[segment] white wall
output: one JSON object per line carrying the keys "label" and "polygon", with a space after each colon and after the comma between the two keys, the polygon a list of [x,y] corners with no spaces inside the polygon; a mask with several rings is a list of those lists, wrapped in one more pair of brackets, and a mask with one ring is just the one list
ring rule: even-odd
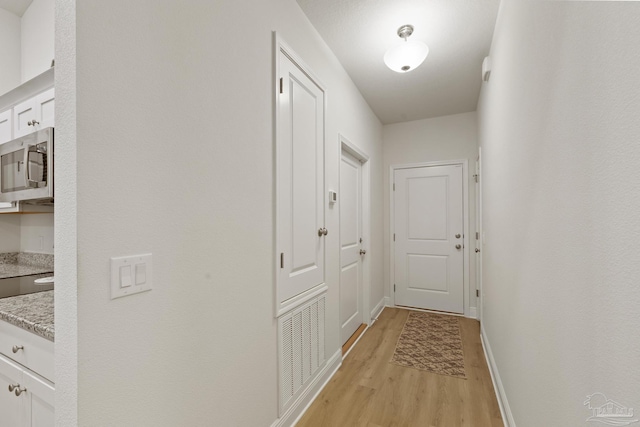
{"label": "white wall", "polygon": [[0,95],[6,93],[20,84],[21,72],[20,64],[21,48],[20,18],[16,15],[3,9],[0,9],[0,58],[3,58],[0,62]]}
{"label": "white wall", "polygon": [[25,252],[33,252],[54,254],[54,214],[50,213],[44,214],[30,214],[20,215],[20,251]]}
{"label": "white wall", "polygon": [[484,248],[484,326],[515,422],[518,427],[583,425],[591,413],[583,404],[588,395],[599,392],[629,408],[640,408],[640,318],[637,313],[640,302],[640,206],[638,166],[640,162],[640,2],[524,2],[504,0],[501,9],[491,51],[493,66],[490,83],[483,84],[479,106],[479,133],[483,156],[483,216],[486,241]]}
{"label": "white wall", "polygon": [[8,214],[2,214],[0,217],[0,253],[9,252],[18,252],[20,249],[20,215]]}
{"label": "white wall", "polygon": [[[395,165],[435,161],[468,159],[469,219],[468,229],[470,236],[474,236],[476,227],[475,214],[475,182],[473,178],[475,171],[475,164],[478,154],[476,112],[460,114],[387,125],[383,126],[384,216],[384,262],[385,294],[389,297],[391,288],[390,281],[390,201],[389,195],[390,166]],[[472,308],[476,306],[475,287],[475,256],[470,257],[470,288],[468,297]],[[470,238],[471,247],[476,243]]]}
{"label": "white wall", "polygon": [[[272,30],[276,30],[310,66],[328,89],[327,115],[326,188],[338,188],[339,131],[372,156],[374,207],[373,229],[382,229],[381,153],[382,127],[347,75],[293,0],[222,2],[158,2],[154,0],[93,2],[58,1],[56,59],[57,142],[56,192],[56,272],[65,286],[56,286],[56,416],[58,425],[189,425],[268,426],[277,416],[276,323],[273,317],[274,283],[274,217],[273,118],[274,90]],[[154,290],[114,301],[109,300],[109,256],[153,252]],[[337,211],[327,210],[327,276],[329,286],[326,355],[339,351],[338,281],[338,223]],[[372,243],[372,264],[382,266],[382,243],[379,235]]]}
{"label": "white wall", "polygon": [[22,16],[21,23],[21,81],[25,82],[47,70],[51,66],[51,62],[54,58],[55,0],[33,0],[31,4]]}

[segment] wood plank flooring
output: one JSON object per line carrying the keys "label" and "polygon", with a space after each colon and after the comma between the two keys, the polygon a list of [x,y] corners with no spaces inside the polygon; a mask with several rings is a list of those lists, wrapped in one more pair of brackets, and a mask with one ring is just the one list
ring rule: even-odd
{"label": "wood plank flooring", "polygon": [[343,362],[341,367],[298,423],[296,427],[348,427],[352,426],[373,427],[453,427],[457,426],[492,427],[503,426],[500,412],[479,337],[479,323],[473,319],[459,318],[464,351],[466,380],[405,367],[389,363],[409,311],[395,308],[385,308],[377,320],[365,333]]}

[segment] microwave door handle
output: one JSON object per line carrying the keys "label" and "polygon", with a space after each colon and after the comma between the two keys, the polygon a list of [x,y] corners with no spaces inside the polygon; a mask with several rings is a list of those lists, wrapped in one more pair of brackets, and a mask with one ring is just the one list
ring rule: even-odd
{"label": "microwave door handle", "polygon": [[30,177],[29,156],[30,153],[44,154],[34,146],[29,146],[25,151],[25,163],[24,161],[25,169],[25,173],[26,183],[28,187],[38,188],[41,185],[36,181],[32,181]]}
{"label": "microwave door handle", "polygon": [[[29,155],[31,148],[30,146],[26,146],[24,150],[24,159],[23,163],[24,171],[23,171],[25,178],[25,182],[28,187],[29,185],[29,168],[28,163],[29,159]],[[19,172],[19,167],[18,170]]]}

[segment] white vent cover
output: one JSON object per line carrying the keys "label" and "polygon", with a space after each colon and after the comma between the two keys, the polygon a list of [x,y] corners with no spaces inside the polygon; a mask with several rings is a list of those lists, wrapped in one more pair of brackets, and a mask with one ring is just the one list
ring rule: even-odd
{"label": "white vent cover", "polygon": [[325,301],[326,293],[307,302],[278,318],[279,364],[279,413],[281,417],[284,413],[299,396],[317,372],[325,363],[324,345],[325,337]]}

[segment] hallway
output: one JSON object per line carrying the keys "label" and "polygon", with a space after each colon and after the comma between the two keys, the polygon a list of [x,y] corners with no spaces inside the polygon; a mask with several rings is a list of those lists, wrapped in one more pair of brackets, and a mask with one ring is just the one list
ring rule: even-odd
{"label": "hallway", "polygon": [[341,367],[307,411],[296,426],[301,427],[338,426],[418,426],[422,427],[457,426],[503,426],[502,420],[480,340],[478,322],[471,319],[459,317],[464,353],[464,360],[467,380],[399,366],[389,363],[408,315],[408,310],[387,307],[346,357]]}

